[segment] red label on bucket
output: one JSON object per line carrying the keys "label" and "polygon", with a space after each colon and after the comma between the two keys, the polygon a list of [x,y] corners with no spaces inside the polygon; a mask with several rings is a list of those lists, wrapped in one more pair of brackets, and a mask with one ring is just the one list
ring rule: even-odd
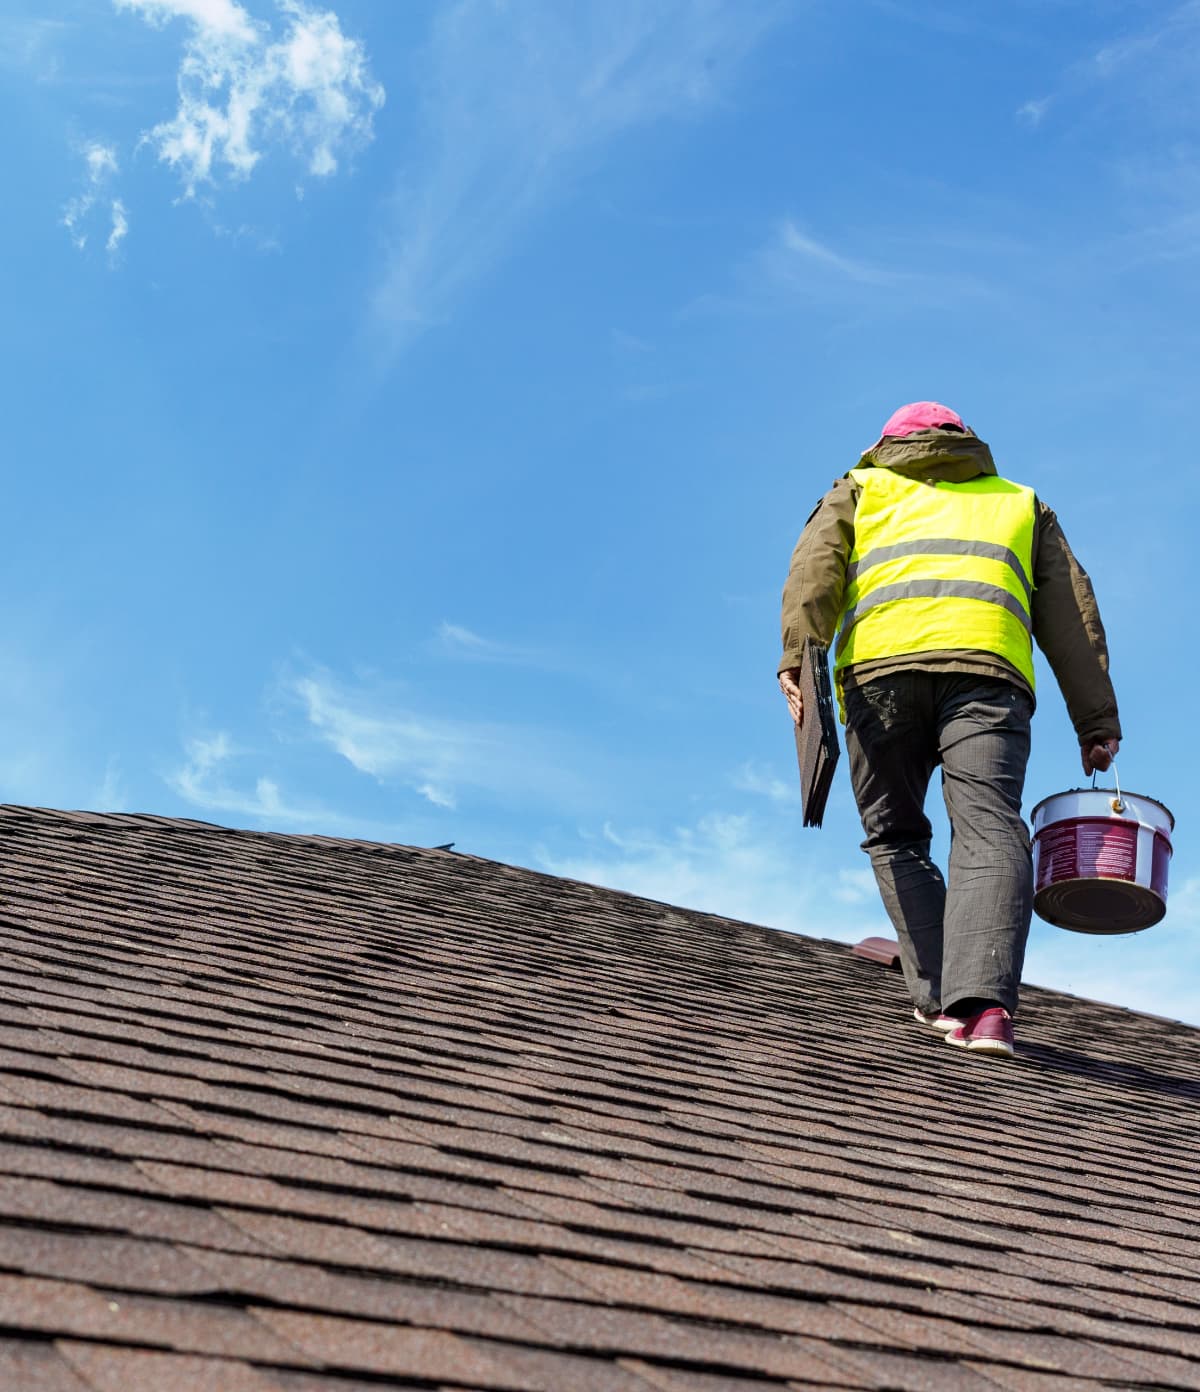
{"label": "red label on bucket", "polygon": [[1107,820],[1075,819],[1046,828],[1039,834],[1037,888],[1067,880],[1086,878],[1104,878],[1134,880],[1136,876],[1138,827],[1136,823]]}

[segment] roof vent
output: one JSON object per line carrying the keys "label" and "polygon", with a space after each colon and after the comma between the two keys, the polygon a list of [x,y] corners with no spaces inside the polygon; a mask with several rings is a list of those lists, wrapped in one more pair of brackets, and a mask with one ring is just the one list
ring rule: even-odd
{"label": "roof vent", "polygon": [[881,937],[868,937],[851,948],[852,954],[888,967],[899,968],[900,960],[898,941]]}

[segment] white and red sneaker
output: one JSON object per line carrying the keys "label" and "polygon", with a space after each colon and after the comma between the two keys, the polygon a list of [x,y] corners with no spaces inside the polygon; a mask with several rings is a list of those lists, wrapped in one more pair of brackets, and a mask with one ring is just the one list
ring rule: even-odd
{"label": "white and red sneaker", "polygon": [[999,1006],[988,1008],[973,1016],[952,1021],[950,1030],[945,1036],[945,1042],[956,1047],[1000,1057],[1012,1057],[1016,1051],[1012,1018],[1006,1010]]}

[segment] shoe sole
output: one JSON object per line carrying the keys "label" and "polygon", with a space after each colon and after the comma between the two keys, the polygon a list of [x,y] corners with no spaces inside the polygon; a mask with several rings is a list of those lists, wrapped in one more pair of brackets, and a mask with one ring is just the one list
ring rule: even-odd
{"label": "shoe sole", "polygon": [[919,1023],[937,1032],[944,1034],[954,1028],[957,1022],[952,1019],[938,1017],[930,1018],[921,1016],[914,1010],[913,1018]]}
{"label": "shoe sole", "polygon": [[944,1041],[951,1046],[968,1051],[981,1053],[996,1057],[1012,1058],[1015,1054],[1015,1047],[1003,1041],[983,1039],[976,1040],[954,1039],[947,1035]]}

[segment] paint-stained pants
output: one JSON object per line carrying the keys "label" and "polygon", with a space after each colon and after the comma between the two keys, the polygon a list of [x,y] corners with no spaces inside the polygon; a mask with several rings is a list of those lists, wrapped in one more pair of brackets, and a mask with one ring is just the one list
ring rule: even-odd
{"label": "paint-stained pants", "polygon": [[[947,1009],[968,998],[992,999],[1015,1011],[1032,909],[1032,873],[1029,835],[1020,810],[1030,740],[1031,696],[1016,684],[969,675],[908,670],[891,673],[846,691],[846,740],[852,782],[866,837],[862,845],[869,855],[884,904],[897,933],[904,975],[915,1004],[924,1011]],[[943,794],[951,827],[948,884],[930,857],[931,827],[923,809],[930,779],[939,762],[942,767]]]}

